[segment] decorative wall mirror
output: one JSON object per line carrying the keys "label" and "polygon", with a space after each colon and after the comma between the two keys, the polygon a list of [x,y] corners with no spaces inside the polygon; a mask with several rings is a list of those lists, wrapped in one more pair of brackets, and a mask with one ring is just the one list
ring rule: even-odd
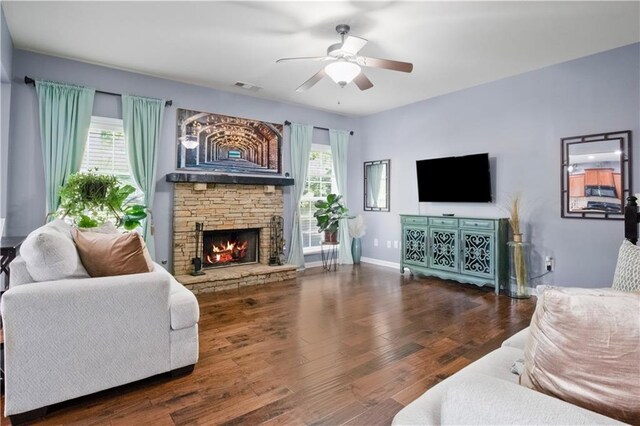
{"label": "decorative wall mirror", "polygon": [[379,161],[370,161],[364,163],[364,211],[373,211],[390,212],[390,160],[381,160]]}
{"label": "decorative wall mirror", "polygon": [[624,216],[624,203],[627,197],[632,194],[631,131],[622,131],[609,133],[562,138],[562,172],[561,183],[562,205],[562,218],[607,219],[623,220]]}

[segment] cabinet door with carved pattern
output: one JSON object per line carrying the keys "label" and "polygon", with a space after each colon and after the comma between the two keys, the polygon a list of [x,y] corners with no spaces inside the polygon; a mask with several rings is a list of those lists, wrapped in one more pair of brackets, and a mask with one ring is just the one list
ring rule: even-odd
{"label": "cabinet door with carved pattern", "polygon": [[489,232],[463,230],[461,233],[461,251],[460,272],[467,274],[491,279],[495,277],[495,269],[494,265],[495,259],[495,238],[493,233]]}
{"label": "cabinet door with carved pattern", "polygon": [[458,272],[458,230],[454,229],[444,229],[430,228],[430,248],[429,267],[446,271],[454,272]]}
{"label": "cabinet door with carved pattern", "polygon": [[415,227],[405,227],[403,234],[404,238],[403,245],[403,262],[410,265],[425,266],[427,265],[427,231],[425,228]]}

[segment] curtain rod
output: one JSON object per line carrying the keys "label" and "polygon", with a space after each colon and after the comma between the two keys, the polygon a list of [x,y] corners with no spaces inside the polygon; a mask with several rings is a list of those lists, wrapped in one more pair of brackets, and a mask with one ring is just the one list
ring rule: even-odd
{"label": "curtain rod", "polygon": [[[24,80],[25,84],[35,86],[35,81],[34,79],[27,76],[25,76]],[[115,96],[122,96],[122,95],[118,93],[95,90],[96,93],[98,93]],[[168,100],[165,102],[165,106],[171,106],[172,104],[172,100]]]}
{"label": "curtain rod", "polygon": [[[331,130],[330,129],[323,127],[321,127],[313,126],[314,130],[315,129],[327,131]],[[291,125],[291,122],[287,120],[283,123],[287,126]],[[350,135],[354,135],[354,131],[350,131]]]}

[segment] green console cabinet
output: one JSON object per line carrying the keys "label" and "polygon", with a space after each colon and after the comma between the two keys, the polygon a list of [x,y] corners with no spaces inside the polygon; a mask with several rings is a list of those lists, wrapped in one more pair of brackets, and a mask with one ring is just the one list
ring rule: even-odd
{"label": "green console cabinet", "polygon": [[401,274],[406,268],[413,272],[480,286],[489,285],[493,286],[497,295],[501,287],[505,286],[508,279],[508,256],[507,252],[508,220],[504,218],[484,218],[401,215],[402,235],[401,262]]}

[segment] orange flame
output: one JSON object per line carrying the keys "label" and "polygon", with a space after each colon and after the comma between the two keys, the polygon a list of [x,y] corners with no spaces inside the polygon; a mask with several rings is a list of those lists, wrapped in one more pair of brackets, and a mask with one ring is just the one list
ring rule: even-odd
{"label": "orange flame", "polygon": [[212,251],[206,255],[207,262],[211,264],[234,262],[240,261],[246,254],[247,242],[245,241],[241,243],[227,241],[226,244],[222,243],[218,245],[212,243]]}

